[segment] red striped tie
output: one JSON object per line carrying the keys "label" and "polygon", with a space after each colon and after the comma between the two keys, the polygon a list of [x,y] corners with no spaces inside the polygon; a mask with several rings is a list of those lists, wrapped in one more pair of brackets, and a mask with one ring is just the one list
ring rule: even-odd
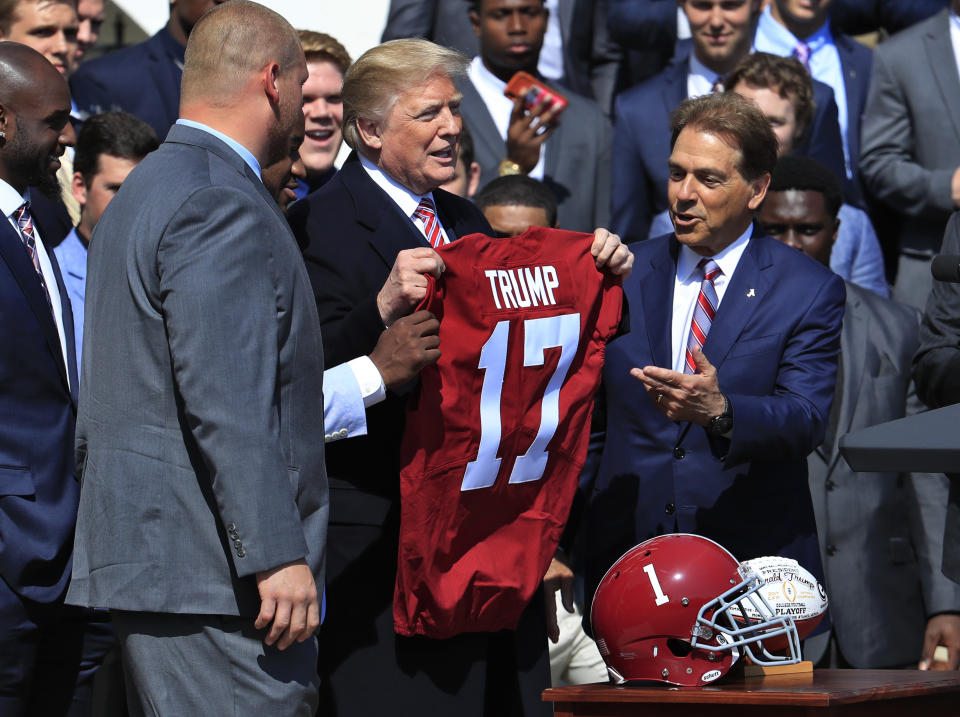
{"label": "red striped tie", "polygon": [[38,254],[32,216],[29,210],[29,202],[24,202],[15,212],[15,218],[20,229],[21,233],[21,238],[28,253],[39,278],[39,280],[48,304],[52,308],[52,302],[44,279]]}
{"label": "red striped tie", "polygon": [[432,200],[428,197],[423,197],[413,215],[414,219],[418,219],[422,222],[423,228],[423,232],[427,240],[434,249],[446,243],[446,239],[441,231],[440,224],[437,218]]}
{"label": "red striped tie", "polygon": [[718,304],[718,297],[713,282],[716,277],[721,274],[721,270],[713,260],[704,259],[699,262],[698,266],[704,273],[692,320],[686,347],[684,373],[689,374],[696,374],[696,366],[693,355],[694,348],[702,348],[706,340],[715,315]]}

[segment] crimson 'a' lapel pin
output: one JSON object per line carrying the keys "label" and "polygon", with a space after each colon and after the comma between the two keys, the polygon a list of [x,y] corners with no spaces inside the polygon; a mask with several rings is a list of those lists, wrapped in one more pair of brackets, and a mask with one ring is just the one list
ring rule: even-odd
{"label": "crimson 'a' lapel pin", "polygon": [[747,298],[752,298],[756,296],[754,288],[750,288],[746,295]]}

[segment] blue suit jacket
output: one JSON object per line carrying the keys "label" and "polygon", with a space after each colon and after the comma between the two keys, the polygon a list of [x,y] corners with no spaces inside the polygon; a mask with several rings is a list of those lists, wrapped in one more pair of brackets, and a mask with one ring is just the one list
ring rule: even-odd
{"label": "blue suit jacket", "polygon": [[816,575],[822,575],[814,514],[807,482],[806,455],[822,441],[833,397],[845,293],[842,279],[799,252],[763,235],[752,237],[727,288],[704,346],[704,353],[718,371],[720,387],[731,403],[735,422],[731,439],[710,439],[701,425],[671,422],[656,407],[629,369],[649,365],[671,367],[671,309],[679,244],[671,234],[633,245],[635,269],[623,286],[631,308],[631,331],[608,344],[603,375],[608,426],[596,478],[587,500],[585,534],[586,585],[588,598],[609,566],[630,547],[653,536],[676,531],[701,534],[719,542],[741,560],[767,555],[791,556]]}
{"label": "blue suit jacket", "polygon": [[70,79],[71,95],[79,110],[90,115],[111,110],[124,110],[142,119],[153,127],[161,141],[178,117],[179,107],[181,71],[175,61],[183,62],[183,50],[164,27],[145,42],[82,63]]}
{"label": "blue suit jacket", "polygon": [[79,496],[79,484],[75,476],[74,435],[78,379],[70,303],[54,253],[47,251],[56,277],[56,288],[60,295],[68,360],[64,361],[57,328],[34,268],[18,234],[6,220],[0,221],[0,334],[0,576],[16,593],[30,600],[47,603],[62,597],[70,575],[74,528]]}
{"label": "blue suit jacket", "polygon": [[[670,114],[687,96],[688,62],[692,44],[687,41],[678,43],[677,54],[662,72],[618,96],[615,105],[615,121],[612,164],[612,229],[629,242],[646,239],[653,217],[667,208],[668,159],[670,152]],[[823,83],[814,82],[815,114],[805,139],[795,150],[799,154],[811,157],[827,165],[841,178],[845,177],[842,143],[832,89]]]}

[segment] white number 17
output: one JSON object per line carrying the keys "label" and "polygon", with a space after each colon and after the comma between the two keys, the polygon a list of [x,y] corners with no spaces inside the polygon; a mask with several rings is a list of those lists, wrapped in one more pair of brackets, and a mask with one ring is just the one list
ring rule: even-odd
{"label": "white number 17", "polygon": [[[536,437],[524,455],[517,457],[508,482],[514,484],[540,480],[549,457],[546,448],[556,431],[559,421],[559,393],[578,348],[580,332],[580,313],[524,320],[524,366],[544,365],[544,349],[560,347],[560,356],[556,367],[550,378],[541,402],[541,421]],[[461,487],[463,491],[490,487],[494,485],[502,460],[497,456],[502,435],[501,410],[501,396],[507,360],[510,321],[505,320],[498,323],[482,348],[478,367],[485,370],[480,402],[481,434],[477,458],[467,464]]]}

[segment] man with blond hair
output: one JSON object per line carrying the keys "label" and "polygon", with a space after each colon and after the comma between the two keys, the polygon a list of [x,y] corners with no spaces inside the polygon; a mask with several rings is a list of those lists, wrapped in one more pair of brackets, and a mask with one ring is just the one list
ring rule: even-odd
{"label": "man with blond hair", "polygon": [[[383,329],[409,313],[427,293],[427,274],[439,275],[445,266],[433,248],[475,232],[493,234],[489,225],[473,204],[438,188],[454,177],[461,129],[460,96],[452,80],[463,75],[467,60],[457,53],[424,40],[391,40],[365,53],[348,69],[343,87],[345,140],[355,150],[331,182],[290,208],[288,216],[303,250],[323,326],[324,355],[331,364],[370,352]],[[459,634],[444,640],[394,635],[392,603],[397,564],[399,529],[398,473],[406,394],[391,391],[383,404],[368,412],[368,437],[330,446],[331,506],[328,618],[323,628],[320,671],[325,690],[321,700],[330,712],[345,715],[403,714],[514,715],[549,713],[539,695],[549,684],[543,599],[534,598],[516,631]],[[633,259],[617,238],[599,229],[591,250],[599,265],[621,274],[629,271]],[[370,689],[370,675],[376,675],[377,689]]]}
{"label": "man with blond hair", "polygon": [[327,515],[322,394],[323,360],[319,328],[301,256],[275,203],[260,179],[260,170],[288,154],[291,132],[302,125],[301,87],[308,73],[296,31],[277,13],[247,0],[234,0],[209,11],[194,27],[186,50],[179,119],[162,146],[131,172],[94,231],[90,249],[83,370],[76,445],[82,482],[70,603],[110,608],[120,643],[133,713],[191,715],[240,709],[246,714],[313,715],[317,701],[316,659]]}
{"label": "man with blond hair", "polygon": [[308,79],[303,88],[306,129],[300,152],[306,173],[304,194],[308,191],[314,191],[327,182],[337,172],[334,164],[343,141],[342,129],[343,115],[342,89],[344,76],[351,63],[350,55],[336,39],[327,34],[301,29],[299,35],[307,61]]}

